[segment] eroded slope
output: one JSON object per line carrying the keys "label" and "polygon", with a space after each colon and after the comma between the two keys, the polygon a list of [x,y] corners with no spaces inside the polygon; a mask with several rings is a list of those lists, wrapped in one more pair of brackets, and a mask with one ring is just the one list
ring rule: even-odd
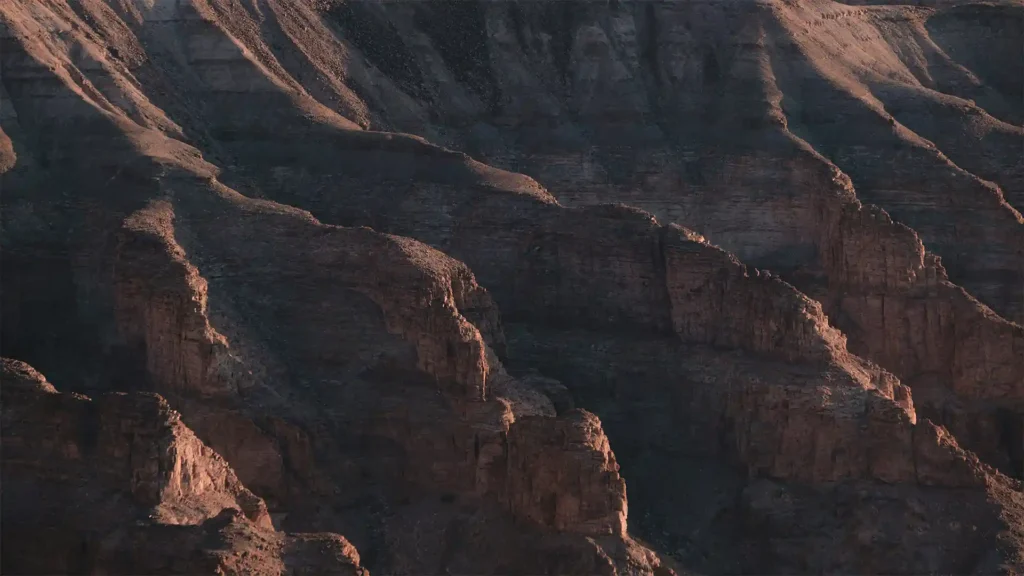
{"label": "eroded slope", "polygon": [[115,393],[93,399],[77,394],[60,393],[28,364],[3,358],[3,396],[4,572],[24,574],[82,573],[142,573],[309,574],[366,575],[351,544],[337,534],[285,534],[274,530],[265,503],[242,485],[226,462],[195,436],[161,396],[142,393]]}
{"label": "eroded slope", "polygon": [[[11,143],[4,176],[4,347],[56,371],[76,389],[149,387],[163,393],[202,439],[225,457],[286,529],[339,531],[356,544],[366,565],[387,573],[645,573],[665,571],[657,555],[628,537],[625,479],[631,487],[630,526],[687,570],[904,573],[1014,570],[1019,562],[1019,487],[963,450],[946,430],[924,420],[976,423],[953,432],[987,461],[1012,471],[1018,456],[999,433],[997,407],[1019,415],[1021,331],[952,284],[914,232],[858,201],[851,181],[805,141],[789,132],[775,92],[764,92],[766,38],[787,38],[772,27],[826,5],[694,9],[676,23],[744,30],[746,55],[724,63],[711,50],[700,55],[706,81],[727,86],[745,115],[716,140],[687,128],[713,165],[685,165],[687,178],[723,180],[701,193],[714,207],[668,216],[702,229],[715,241],[781,271],[821,304],[769,273],[748,268],[695,233],[624,206],[565,208],[530,177],[493,168],[411,136],[359,130],[360,126],[399,126],[469,150],[467,132],[495,138],[495,129],[469,119],[506,118],[497,135],[513,133],[523,141],[478,153],[509,166],[526,159],[594,194],[582,204],[618,198],[649,205],[607,174],[630,158],[600,153],[610,138],[635,146],[635,78],[606,63],[607,26],[625,34],[630,26],[592,6],[530,16],[573,31],[580,16],[601,21],[583,34],[552,29],[550,61],[496,75],[480,62],[451,59],[482,44],[473,23],[503,21],[541,5],[411,4],[198,1],[141,3],[52,1],[3,5],[3,129]],[[599,145],[594,174],[574,172],[557,137],[585,132],[569,146]],[[586,88],[548,102],[528,79],[553,64],[562,71],[544,80]],[[514,115],[501,83],[520,82],[521,106],[555,106],[533,125]],[[683,203],[695,197],[656,169],[649,174]],[[561,123],[560,101],[585,97],[576,122]],[[782,204],[761,185],[797,181]],[[848,352],[844,333],[852,347],[910,382],[915,394],[887,371]],[[663,136],[646,136],[671,164]],[[679,7],[622,3],[635,12]],[[610,100],[597,98],[609,79],[618,82]],[[700,97],[678,110],[698,110],[714,98]],[[567,186],[538,175],[564,198]],[[994,222],[1014,213],[999,202]],[[1001,247],[987,266],[1007,263]],[[665,105],[652,116],[673,123]],[[389,51],[396,39],[416,49]],[[439,38],[445,21],[458,31]]]}
{"label": "eroded slope", "polygon": [[[192,148],[99,103],[86,93],[92,84],[72,75],[54,76],[43,60],[64,57],[54,47],[8,36],[5,81],[18,114],[11,123],[21,135],[13,147],[24,162],[5,177],[5,202],[26,214],[57,214],[52,222],[5,220],[4,251],[13,281],[5,281],[6,308],[19,311],[5,339],[47,365],[67,360],[64,377],[73,388],[148,388],[164,393],[201,437],[236,467],[242,479],[268,500],[276,522],[285,527],[328,528],[349,534],[370,564],[386,572],[412,573],[453,569],[474,572],[649,572],[659,567],[658,558],[626,535],[625,486],[598,422],[583,412],[556,417],[549,401],[505,374],[488,342],[503,344],[496,309],[464,265],[415,241],[358,229],[323,226],[305,211],[245,197],[215,181],[216,170]],[[509,463],[508,445],[530,451],[547,426],[584,439],[552,451],[542,467]],[[82,335],[57,347],[33,346],[61,312],[51,301],[75,311]],[[38,256],[50,256],[69,284],[46,286],[46,276],[30,269]],[[31,161],[42,154],[66,170],[49,171]],[[33,93],[40,75],[48,80],[50,99]],[[535,417],[521,433],[514,419]],[[52,145],[40,147],[34,137],[53,136]],[[46,185],[25,186],[26,173]],[[59,192],[74,184],[75,195]]]}

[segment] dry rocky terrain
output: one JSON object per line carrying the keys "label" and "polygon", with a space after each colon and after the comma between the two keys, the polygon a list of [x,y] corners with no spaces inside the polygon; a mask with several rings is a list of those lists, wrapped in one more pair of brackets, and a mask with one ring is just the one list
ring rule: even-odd
{"label": "dry rocky terrain", "polygon": [[6,574],[645,574],[1022,574],[1024,558],[1024,2],[953,0],[1,0],[0,5],[0,302],[2,306],[2,571]]}

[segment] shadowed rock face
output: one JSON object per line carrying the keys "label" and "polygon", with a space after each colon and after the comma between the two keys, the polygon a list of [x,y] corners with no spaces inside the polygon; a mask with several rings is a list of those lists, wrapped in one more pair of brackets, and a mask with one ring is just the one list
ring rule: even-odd
{"label": "shadowed rock face", "polygon": [[[1021,111],[1012,72],[1020,5],[854,6],[830,2],[403,2],[18,0],[0,5],[0,173],[3,189],[3,352],[43,369],[63,394],[22,363],[4,364],[4,547],[4,568],[19,572],[361,573],[590,574],[755,573],[1015,573],[1021,570],[1021,502],[1020,474],[1024,331],[1020,325],[1022,222],[1019,214]],[[1005,71],[978,55],[978,43],[1008,60]],[[52,502],[83,502],[81,517]],[[46,537],[57,555],[32,546]]]}

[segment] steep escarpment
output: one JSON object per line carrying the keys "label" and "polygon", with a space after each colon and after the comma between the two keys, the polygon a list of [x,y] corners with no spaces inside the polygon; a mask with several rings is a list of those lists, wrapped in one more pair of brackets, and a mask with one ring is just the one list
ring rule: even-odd
{"label": "steep escarpment", "polygon": [[[575,411],[560,421],[555,429],[542,417],[530,417],[520,420],[513,426],[509,438],[508,466],[513,471],[509,477],[512,509],[518,514],[538,522],[562,528],[597,534],[623,535],[626,530],[626,487],[618,473],[618,466],[597,417],[584,411]],[[564,480],[574,478],[584,480],[574,486]]]}
{"label": "steep escarpment", "polygon": [[[418,236],[466,261],[492,290],[507,329],[508,361],[514,372],[535,369],[563,380],[578,404],[596,412],[607,424],[613,444],[624,444],[624,475],[643,486],[641,530],[660,530],[675,547],[694,526],[664,528],[664,514],[679,514],[688,507],[665,508],[677,483],[693,483],[694,470],[714,470],[716,496],[730,514],[742,514],[734,505],[746,482],[729,483],[737,464],[753,476],[797,483],[898,483],[906,490],[934,483],[952,490],[984,483],[984,467],[967,457],[930,423],[916,424],[911,394],[892,375],[848,353],[843,335],[830,326],[819,305],[768,273],[751,271],[692,232],[675,226],[661,226],[649,213],[618,206],[565,209],[540,196],[484,187],[469,188],[428,180],[414,189],[348,172],[349,204],[332,203],[329,197],[277,196],[310,207],[326,219]],[[718,510],[696,527],[714,536],[679,555],[707,569],[723,569],[722,555],[713,548],[737,536],[721,534],[724,511]],[[929,560],[889,559],[884,570],[913,572],[971,560],[948,553],[956,532],[929,535],[946,543]],[[673,468],[674,483],[657,484],[666,471],[636,455],[655,452],[661,460],[702,461],[700,469]],[[759,565],[794,566],[792,553],[769,547]],[[680,371],[669,358],[696,358],[709,368]],[[844,552],[839,569],[865,570],[870,568]],[[372,160],[383,161],[377,150],[352,163],[373,171]],[[928,446],[953,458],[929,467]],[[679,426],[687,430],[688,446],[679,437]],[[741,374],[727,362],[750,366]],[[732,351],[717,359],[713,347]],[[366,212],[374,215],[372,222],[359,219]],[[822,506],[836,504],[823,494]],[[679,399],[665,406],[664,395]],[[432,202],[413,201],[428,194]],[[753,564],[730,569],[751,570]]]}
{"label": "steep escarpment", "polygon": [[[529,317],[545,322],[560,321],[591,327],[627,326],[682,334],[686,340],[801,358],[830,354],[810,350],[839,336],[808,337],[819,330],[811,324],[752,333],[748,327],[760,325],[749,316],[769,308],[793,317],[776,293],[777,280],[745,293],[754,301],[710,300],[707,293],[693,299],[704,279],[686,277],[698,269],[709,275],[740,269],[723,252],[690,243],[679,254],[665,248],[690,232],[663,232],[646,214],[610,207],[564,210],[542,196],[491,186],[470,191],[455,177],[446,177],[432,153],[411,145],[405,152],[354,152],[344,175],[319,174],[320,194],[290,183],[264,188],[278,199],[309,208],[326,221],[363,225],[419,238],[469,263],[493,294],[509,322]],[[962,430],[964,443],[984,453],[986,460],[1016,474],[1011,448],[993,434],[997,409],[1019,413],[1016,397],[1024,367],[1020,359],[1021,326],[1003,320],[948,281],[943,265],[925,250],[915,232],[894,222],[885,212],[856,202],[849,179],[825,163],[803,177],[817,179],[820,189],[830,191],[831,204],[819,204],[822,225],[817,270],[800,270],[792,280],[823,303],[823,309],[850,338],[850,350],[883,365],[909,384],[920,385],[928,416],[954,426],[954,416],[943,414],[966,410],[989,423],[987,433]],[[398,162],[432,166],[415,188],[377,173]],[[335,202],[331,189],[346,190],[347,203]],[[446,160],[455,174],[464,161],[456,156]],[[986,395],[987,409],[976,396]],[[799,306],[817,306],[811,300]]]}
{"label": "steep escarpment", "polygon": [[[215,511],[248,491],[212,492],[197,504],[160,496],[191,528],[160,527],[155,542],[197,552],[180,561],[153,553],[154,570],[213,571],[205,543],[227,550],[262,549],[255,564],[314,572],[358,548],[361,565],[386,573],[667,574],[670,570],[741,573],[985,573],[1020,570],[1021,487],[999,472],[1019,469],[1020,326],[1014,322],[1019,215],[1012,209],[1014,102],[937,53],[939,8],[848,8],[836,3],[376,3],[215,0],[143,3],[50,0],[2,5],[3,163],[4,351],[30,359],[69,391],[155,391],[260,500],[278,530],[321,534],[285,537],[241,513]],[[986,113],[967,123],[955,109],[971,94]],[[246,555],[215,555],[227,570],[254,571]],[[118,550],[146,550],[147,531],[119,539]],[[899,144],[898,163],[878,151]]]}
{"label": "steep escarpment", "polygon": [[[298,574],[309,568],[325,574],[365,574],[356,552],[344,538],[331,534],[285,534],[274,531],[264,502],[244,487],[224,460],[203,443],[182,423],[178,414],[158,395],[134,393],[105,395],[94,400],[78,394],[59,393],[46,379],[25,363],[4,358],[3,363],[3,393],[4,571],[18,573],[128,573],[205,572],[263,574]],[[322,552],[304,545],[311,540],[321,543]]]}
{"label": "steep escarpment", "polygon": [[[324,3],[318,15],[300,3],[270,2],[263,13],[229,3],[189,4],[134,13],[123,24],[98,26],[99,37],[118,52],[90,67],[93,77],[131,65],[147,94],[162,95],[171,116],[203,151],[226,162],[231,183],[250,194],[275,196],[282,182],[308,206],[346,192],[347,181],[332,176],[363,169],[340,157],[358,158],[395,178],[434,179],[438,169],[425,159],[390,163],[367,149],[434,157],[408,139],[338,137],[288,110],[311,110],[310,95],[360,123],[411,130],[533,175],[567,203],[624,201],[696,230],[745,261],[773,270],[819,299],[819,284],[827,280],[837,292],[857,292],[861,287],[830,263],[835,246],[869,236],[902,259],[916,260],[916,242],[900,240],[901,228],[879,235],[870,225],[861,231],[857,195],[880,204],[900,221],[915,227],[955,281],[1009,319],[1020,301],[1021,223],[1000,197],[1016,190],[1009,180],[1000,192],[961,169],[961,165],[990,180],[1015,173],[1021,134],[1010,115],[1018,102],[993,88],[994,76],[973,74],[942,50],[956,38],[939,32],[941,22],[963,21],[968,34],[986,8],[938,9],[883,8],[853,9],[824,1],[795,5],[743,3],[711,7],[629,2],[610,7],[568,3],[558,7],[496,3],[460,7]],[[243,90],[251,101],[255,81],[275,116],[249,123],[232,101]],[[965,116],[942,103],[974,98],[992,112],[969,130],[948,129]],[[431,21],[477,22],[496,32],[489,38],[446,38]],[[867,314],[857,320],[870,342],[897,340]],[[870,358],[911,381],[917,377],[889,360],[904,353],[892,347]],[[504,188],[531,189],[530,183],[494,173],[486,178]],[[952,153],[988,141],[995,140],[974,163]],[[472,183],[456,154],[444,177]],[[452,44],[483,47],[477,56],[459,60]],[[849,173],[858,189],[837,182],[832,161]],[[112,16],[99,4],[87,8],[89,16],[105,23]],[[229,33],[247,48],[241,51],[218,39]],[[994,37],[1013,39],[1013,18]],[[939,136],[964,132],[966,140],[945,143]],[[862,54],[841,49],[865,37]],[[203,101],[185,113],[172,102]],[[373,221],[376,208],[363,207],[362,221]],[[217,45],[217,59],[197,49]],[[418,199],[426,204],[436,199],[424,189]],[[123,55],[150,54],[149,64]],[[273,125],[273,137],[252,131]],[[829,30],[829,34],[809,35],[799,30]],[[887,150],[904,149],[896,163]],[[828,309],[835,324],[846,321]]]}
{"label": "steep escarpment", "polygon": [[[1021,325],[1004,320],[950,281],[942,261],[926,251],[918,235],[876,207],[855,202],[835,207],[826,220],[830,222],[822,233],[820,259],[822,272],[804,271],[793,279],[794,283],[819,300],[832,322],[848,336],[850,350],[887,368],[913,389],[924,415],[957,428],[960,440],[1008,473],[1020,474],[1014,449],[995,433],[996,412],[1019,413],[1017,399],[1023,367],[1019,351],[1024,333]],[[853,198],[852,183],[834,168],[823,166],[816,172],[823,189],[831,188],[838,197]],[[989,422],[973,432],[953,421],[966,408],[976,420]],[[987,399],[978,403],[979,394]]]}
{"label": "steep escarpment", "polygon": [[[510,550],[491,560],[460,547],[446,557],[430,546],[411,550],[391,543],[409,539],[426,502],[435,500],[431,515],[441,514],[454,527],[483,521],[464,512],[479,507],[500,526],[503,513],[528,521],[538,530],[616,536],[621,547],[625,533],[625,492],[614,463],[592,479],[574,468],[548,487],[557,492],[582,484],[595,499],[620,498],[618,530],[609,529],[584,508],[569,522],[534,517],[514,503],[529,496],[524,487],[551,481],[532,468],[513,475],[506,468],[518,418],[532,413],[541,430],[563,427],[547,399],[508,376],[478,330],[459,313],[458,301],[475,307],[473,315],[484,321],[494,342],[502,336],[493,305],[463,265],[416,242],[366,231],[325,227],[295,211],[268,211],[257,219],[223,218],[215,229],[189,216],[187,202],[179,215],[160,202],[127,220],[118,252],[118,311],[129,347],[142,349],[151,383],[180,405],[186,419],[273,500],[272,512],[286,514],[285,525],[332,526],[343,530],[385,570],[414,571],[435,562],[487,571],[485,562],[516,562]],[[205,269],[218,271],[211,289],[186,259],[176,237],[187,238],[191,256]],[[595,444],[579,453],[582,459],[608,448],[599,426],[583,429]],[[287,243],[312,233],[319,250],[310,254],[292,250]],[[271,302],[259,301],[275,286],[300,294]],[[212,331],[207,314],[219,319],[230,339]],[[571,453],[555,451],[550,458],[556,467],[560,458],[572,458]],[[381,511],[360,502],[376,498],[387,509]],[[537,450],[530,435],[520,449]],[[257,261],[288,263],[261,269]],[[237,355],[229,350],[228,341],[239,343]],[[308,288],[289,284],[301,276]],[[254,314],[267,324],[253,327]],[[210,215],[213,207],[206,203],[201,214]],[[207,302],[209,293],[225,297]],[[324,511],[325,500],[337,503]]]}
{"label": "steep escarpment", "polygon": [[[925,31],[925,22],[933,13],[893,8],[872,8],[860,12],[840,8],[831,13],[846,24],[830,26],[830,43],[792,32],[796,23],[809,21],[814,10],[795,10],[779,15],[771,48],[773,80],[783,94],[799,94],[780,103],[791,131],[809,142],[851,177],[861,200],[877,204],[919,234],[929,250],[941,256],[952,277],[987,304],[1010,319],[1018,319],[1019,256],[1022,244],[1020,214],[1006,200],[1016,196],[1022,167],[1016,150],[1024,140],[1020,125],[996,119],[964,95],[944,93],[944,55]],[[842,47],[857,38],[869,39],[870,51],[863,55],[843,55]],[[887,154],[865,153],[866,141]],[[784,58],[793,52],[803,55],[801,59]],[[992,281],[1004,277],[1008,282]]]}
{"label": "steep escarpment", "polygon": [[[815,265],[807,231],[828,228],[820,218],[823,203],[835,205],[832,192],[803,173],[813,174],[822,155],[852,177],[862,200],[876,203],[920,233],[929,249],[942,256],[954,280],[1006,317],[1016,320],[1020,304],[1021,216],[1002,200],[1016,195],[1022,134],[1019,119],[998,120],[965,98],[990,103],[995,116],[1019,109],[1019,99],[1006,99],[962,67],[951,67],[925,29],[932,11],[900,8],[852,9],[826,1],[795,4],[738,3],[699,7],[669,3],[621,3],[615,8],[581,6],[567,23],[554,18],[544,6],[493,5],[489,12],[493,28],[509,32],[496,37],[490,53],[512,103],[538,91],[551,96],[548,114],[523,113],[511,105],[494,122],[499,130],[510,122],[515,128],[485,156],[533,175],[566,203],[622,201],[693,228],[750,262],[781,271]],[[573,43],[570,78],[553,86],[541,81],[553,46],[542,43],[547,23],[561,21]],[[957,83],[974,92],[941,92],[954,81],[943,70],[959,73]],[[537,131],[545,133],[544,146],[513,136]],[[806,155],[799,140],[812,144],[818,155]],[[1001,184],[1002,191],[964,170]],[[1008,60],[1020,61],[1019,54],[1004,51]]]}
{"label": "steep escarpment", "polygon": [[[771,269],[821,299],[816,283],[829,283],[833,292],[858,293],[864,286],[848,281],[846,266],[879,267],[859,254],[852,264],[834,262],[836,245],[859,245],[865,236],[895,258],[915,262],[918,244],[898,226],[886,232],[865,221],[856,197],[879,204],[900,222],[912,226],[954,280],[1006,318],[1019,320],[1022,251],[1021,218],[1011,205],[1017,192],[1021,139],[1019,101],[995,85],[1012,76],[1012,69],[974,73],[950,55],[956,36],[939,31],[957,21],[969,35],[993,10],[1009,17],[993,36],[1006,60],[1019,63],[1019,54],[1010,50],[1016,7],[909,8],[897,7],[855,9],[824,1],[796,5],[740,3],[712,7],[665,3],[619,3],[615,7],[568,3],[558,7],[508,2],[478,6],[493,34],[486,47],[500,106],[487,112],[462,103],[475,94],[453,78],[435,74],[447,113],[476,123],[468,130],[451,121],[444,140],[496,163],[532,174],[566,203],[627,202],[692,228],[751,263]],[[429,30],[416,28],[415,10],[389,5],[348,18],[382,19],[429,49],[434,67],[438,59],[457,71],[461,63],[446,57],[441,40],[429,45]],[[864,342],[891,342],[895,337],[868,312],[833,313],[833,322],[849,326],[848,315],[865,331]],[[901,370],[900,362],[913,362],[905,347],[889,346],[885,354],[859,345],[856,350],[912,381],[922,372]],[[335,190],[345,187],[322,179],[304,179],[300,189]],[[889,296],[896,302],[906,297],[897,290]],[[853,178],[837,175],[833,163]]]}
{"label": "steep escarpment", "polygon": [[[294,54],[328,78],[353,86],[338,102],[359,94],[368,110],[377,110],[370,125],[410,129],[502,165],[531,173],[568,204],[625,201],[692,228],[745,260],[781,275],[824,304],[827,315],[851,338],[850,347],[911,383],[936,380],[932,387],[957,391],[980,370],[1002,390],[1019,387],[1018,328],[988,313],[948,285],[947,275],[1009,319],[1017,318],[1023,257],[1020,216],[1003,200],[1015,194],[1021,136],[1015,103],[988,72],[979,78],[942,49],[955,39],[938,33],[941,22],[977,20],[972,9],[884,7],[857,10],[831,3],[705,6],[626,2],[614,8],[570,3],[557,8],[508,2],[457,7],[325,3],[319,20],[303,7],[271,2],[261,28],[307,26],[318,40],[309,44],[291,32],[287,43],[263,42],[240,32],[250,53],[223,53],[234,72],[228,77],[196,54],[141,67],[149,81],[193,74],[200,80],[183,85],[214,108],[177,119],[216,129],[203,150],[232,159],[227,178],[242,190],[303,206],[329,221],[384,227],[448,249],[429,227],[458,215],[436,211],[450,186],[471,186],[483,171],[488,185],[518,193],[542,194],[533,183],[473,164],[409,138],[325,131],[287,114],[264,121],[288,151],[267,150],[267,136],[253,133],[253,125],[228,112],[236,80],[270,65],[280,77]],[[212,38],[260,16],[248,10],[211,5],[211,10],[184,5],[160,15],[159,25],[189,37]],[[445,37],[431,21],[486,22],[492,38]],[[957,355],[945,353],[956,325],[978,334],[977,345]],[[171,50],[176,39],[155,36],[144,19],[133,32],[149,50]],[[381,172],[392,191],[419,181],[403,206],[385,205],[379,183]],[[291,68],[299,86],[276,91],[315,93],[310,74]],[[968,443],[993,453],[985,459],[1014,470],[989,439]],[[390,229],[381,212],[410,211],[408,226]],[[859,197],[879,204],[917,234],[857,202]],[[890,318],[951,317],[946,308],[957,308],[957,322],[896,321]],[[333,70],[322,59],[324,50],[350,65],[345,71]],[[459,46],[495,56],[459,58]],[[921,253],[921,245],[944,258],[940,267]],[[394,75],[394,83],[367,80],[380,73]],[[862,54],[843,50],[864,37]],[[347,207],[331,208],[354,194],[360,200]],[[1012,401],[999,401],[999,408],[1019,412]],[[274,55],[285,68],[262,63]],[[1013,35],[1012,20],[997,36]],[[371,117],[340,110],[354,119]]]}
{"label": "steep escarpment", "polygon": [[[929,249],[942,257],[953,280],[1005,317],[1019,321],[1021,220],[1012,207],[1019,190],[1020,106],[1012,85],[1019,54],[1012,50],[1018,6],[949,8],[857,7],[824,1],[795,4],[742,2],[712,6],[654,2],[624,2],[613,5],[470,2],[464,6],[325,2],[314,5],[276,0],[257,7],[226,1],[167,5],[143,10],[88,2],[79,15],[53,3],[72,22],[86,16],[96,21],[92,61],[76,63],[109,99],[136,97],[111,80],[128,69],[166,117],[158,123],[178,132],[224,166],[265,168],[258,184],[240,176],[234,185],[253,184],[254,195],[270,182],[303,177],[303,187],[321,187],[304,177],[318,165],[333,165],[332,147],[311,144],[331,136],[305,120],[308,116],[328,125],[406,130],[536,178],[565,203],[626,202],[695,229],[748,262],[782,272],[817,267],[823,209],[838,210],[831,191],[803,173],[817,171],[823,156],[851,175],[860,195],[919,231]],[[993,27],[992,49],[1008,67],[991,71],[962,44],[986,26]],[[246,105],[234,105],[240,93],[247,94]],[[819,154],[805,154],[808,142]],[[262,110],[257,122],[249,110]]]}
{"label": "steep escarpment", "polygon": [[[85,375],[70,381],[77,387],[147,388],[165,394],[197,434],[236,467],[243,481],[268,500],[276,522],[284,527],[331,528],[351,536],[371,564],[386,571],[415,572],[442,570],[546,572],[561,564],[582,571],[603,557],[602,571],[621,563],[646,572],[658,566],[658,558],[621,533],[600,533],[601,543],[586,540],[592,529],[518,519],[506,483],[505,437],[516,414],[554,415],[548,400],[522,387],[503,370],[490,344],[500,351],[502,335],[496,309],[465,266],[417,242],[374,232],[325,226],[300,210],[244,197],[214,180],[215,169],[190,147],[97,102],[88,80],[70,73],[55,76],[43,62],[55,57],[64,71],[73,66],[55,46],[31,41],[34,21],[12,11],[11,66],[4,71],[21,127],[54,136],[49,158],[68,161],[63,172],[48,174],[47,187],[16,189],[14,199],[23,206],[54,206],[64,219],[51,223],[60,234],[84,239],[82,247],[68,242],[69,291],[47,287],[42,300],[71,303],[79,316],[98,320],[81,331],[98,346],[69,349],[83,359],[93,355],[117,377],[104,382],[88,362],[76,365]],[[28,253],[33,237],[48,237],[47,228],[26,223],[5,239],[5,252]],[[15,347],[32,331],[29,319],[50,322],[54,312],[39,308],[9,330]],[[45,282],[29,269],[28,255],[13,284],[20,295]],[[445,526],[429,534],[438,541],[417,543],[428,520]],[[56,97],[38,101],[31,89],[43,80]],[[455,546],[462,533],[477,533],[477,546]],[[96,163],[79,162],[84,147],[91,147]],[[62,351],[53,350],[43,361],[56,364]],[[78,195],[59,192],[79,182]],[[99,73],[115,76],[123,71],[100,67]],[[315,541],[293,545],[298,553]],[[607,486],[621,491],[621,479]],[[480,329],[459,312],[460,305]],[[495,396],[491,387],[512,399]]]}

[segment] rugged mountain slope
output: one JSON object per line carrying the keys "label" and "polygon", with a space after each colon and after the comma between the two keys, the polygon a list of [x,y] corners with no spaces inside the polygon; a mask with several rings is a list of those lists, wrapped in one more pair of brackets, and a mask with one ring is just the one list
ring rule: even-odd
{"label": "rugged mountain slope", "polygon": [[[824,156],[851,176],[862,199],[878,204],[921,234],[930,250],[942,256],[954,279],[1007,318],[1021,318],[1021,216],[1011,206],[1020,195],[1022,115],[1019,79],[1022,5],[935,8],[893,7],[852,8],[832,2],[713,2],[521,3],[511,2],[349,3],[326,13],[346,30],[376,26],[395,33],[345,35],[384,70],[396,66],[376,55],[410,54],[404,65],[419,70],[424,114],[443,142],[534,176],[563,201],[577,203],[624,201],[694,228],[751,263],[789,272],[791,268],[821,269],[814,247],[828,222],[821,204],[836,206],[829,181],[811,177]],[[1007,66],[974,70],[974,56],[988,48]],[[964,47],[980,36],[993,37],[973,51]],[[431,22],[458,22],[459,34]],[[400,116],[392,124],[408,130]],[[820,154],[807,154],[805,143]],[[444,64],[449,75],[434,70]]]}
{"label": "rugged mountain slope", "polygon": [[[451,569],[472,572],[650,572],[659,566],[658,558],[626,535],[625,486],[599,424],[591,415],[573,412],[556,418],[550,401],[506,375],[487,341],[502,343],[496,309],[465,266],[415,241],[362,230],[324,226],[301,210],[245,197],[215,181],[216,169],[190,147],[95,100],[79,76],[55,77],[45,61],[67,55],[28,32],[44,17],[14,13],[4,49],[4,77],[14,114],[4,132],[12,134],[17,163],[5,178],[5,310],[5,345],[43,364],[66,367],[61,377],[75,389],[148,388],[164,393],[198,435],[237,468],[241,478],[267,500],[280,525],[343,531],[362,549],[367,562],[389,574]],[[547,447],[544,462],[519,462],[508,449],[527,450],[554,433],[573,439],[564,446]],[[44,340],[68,308],[77,319],[53,346]],[[47,170],[39,156],[63,169]],[[535,416],[521,429],[515,419]],[[49,90],[39,97],[40,77]]]}
{"label": "rugged mountain slope", "polygon": [[[844,111],[855,127],[870,125],[842,95],[852,81],[869,84],[849,62],[821,72],[812,62],[830,50],[793,37],[793,26],[851,21],[857,38],[888,23],[955,44],[966,19],[957,12],[894,8],[854,10],[835,4],[432,3],[49,0],[3,3],[0,169],[3,176],[3,353],[29,360],[70,390],[156,390],[266,504],[280,530],[338,532],[356,544],[364,565],[379,572],[567,573],[768,572],[983,573],[1021,570],[1020,487],[957,444],[1010,473],[1021,466],[1020,413],[1024,331],[955,286],[915,232],[856,198],[878,159],[841,160],[862,140],[817,141],[833,132],[796,130],[784,82],[807,75],[804,105]],[[1011,317],[1015,301],[991,297],[1021,284],[1012,267],[1021,220],[993,186],[952,167],[934,182],[899,185],[924,198],[959,178],[982,191],[963,193],[977,210],[950,210],[940,203],[926,217],[982,227],[994,244],[983,259],[974,238],[963,245],[978,271],[950,268],[971,291]],[[983,76],[971,88],[1000,121],[992,147],[1015,137],[1013,85]],[[805,289],[810,298],[769,272],[751,269],[698,234],[610,200],[626,200],[693,228]],[[416,137],[364,129],[402,129],[531,173],[554,192],[567,207],[529,176],[494,168]],[[660,61],[679,81],[646,78],[619,60],[631,50],[644,65]],[[1014,174],[995,152],[969,170],[999,175]],[[691,71],[717,88],[687,93]],[[940,115],[912,97],[912,114]],[[912,154],[886,171],[918,166]],[[946,157],[917,151],[934,164]]]}
{"label": "rugged mountain slope", "polygon": [[30,574],[79,573],[139,573],[324,574],[365,574],[355,550],[345,539],[333,534],[283,534],[274,530],[264,502],[242,486],[227,463],[195,437],[163,399],[150,393],[108,394],[94,400],[78,394],[60,393],[28,364],[4,358],[2,367],[3,481],[3,568],[6,573]]}
{"label": "rugged mountain slope", "polygon": [[[851,8],[831,2],[680,3],[676,2],[565,3],[467,2],[451,4],[349,3],[325,11],[325,19],[380,68],[405,81],[405,92],[420,98],[426,129],[395,115],[381,122],[419,131],[492,162],[530,173],[565,203],[627,202],[691,227],[751,263],[771,269],[821,301],[833,322],[849,335],[851,348],[927,391],[926,413],[957,427],[966,441],[973,435],[992,436],[998,426],[990,416],[973,432],[958,422],[976,419],[977,401],[1018,412],[1021,328],[990,313],[944,281],[947,274],[1006,318],[1018,320],[1024,300],[1024,222],[1012,205],[1019,194],[1023,142],[1020,76],[1021,4]],[[364,185],[302,171],[278,175],[287,193],[314,196]],[[857,195],[884,208],[917,234],[858,204]],[[979,63],[972,41],[1007,64],[997,69]],[[431,22],[459,22],[457,34]],[[978,341],[970,352],[952,343]],[[277,181],[268,169],[259,181]],[[921,242],[944,261],[923,252]]]}
{"label": "rugged mountain slope", "polygon": [[[75,64],[108,99],[135,101],[140,88],[159,108],[148,122],[180,134],[225,171],[220,177],[245,193],[300,205],[333,223],[372,224],[382,209],[425,211],[420,220],[449,219],[437,196],[409,197],[410,204],[329,202],[387,177],[389,189],[405,185],[427,194],[417,182],[470,183],[482,173],[489,186],[534,194],[535,184],[454,158],[442,168],[433,165],[445,156],[404,138],[386,140],[323,129],[359,125],[411,131],[534,175],[566,203],[628,202],[688,226],[755,265],[769,268],[820,301],[833,323],[849,335],[851,350],[884,366],[910,384],[940,391],[921,396],[926,413],[955,427],[967,443],[982,450],[997,426],[990,415],[976,432],[959,425],[994,405],[1018,413],[1021,327],[1005,321],[1024,300],[1022,223],[998,190],[971,174],[998,180],[1012,199],[1021,147],[1020,108],[1013,81],[1019,5],[928,8],[886,7],[855,9],[829,2],[773,3],[516,3],[235,2],[75,4],[92,33],[84,41],[100,59]],[[963,42],[985,35],[1008,63],[1004,72],[977,67]],[[900,222],[916,227],[922,237],[857,203],[858,194],[891,210]],[[945,283],[946,273],[1004,316],[1002,320]],[[324,201],[355,213],[334,221],[310,202]],[[976,99],[993,115],[966,115],[962,96]],[[975,163],[955,160],[953,149],[978,156]],[[896,203],[876,194],[881,179]],[[956,142],[923,140],[961,133]],[[923,253],[920,239],[944,261]],[[989,460],[1016,471],[1003,457]]]}

